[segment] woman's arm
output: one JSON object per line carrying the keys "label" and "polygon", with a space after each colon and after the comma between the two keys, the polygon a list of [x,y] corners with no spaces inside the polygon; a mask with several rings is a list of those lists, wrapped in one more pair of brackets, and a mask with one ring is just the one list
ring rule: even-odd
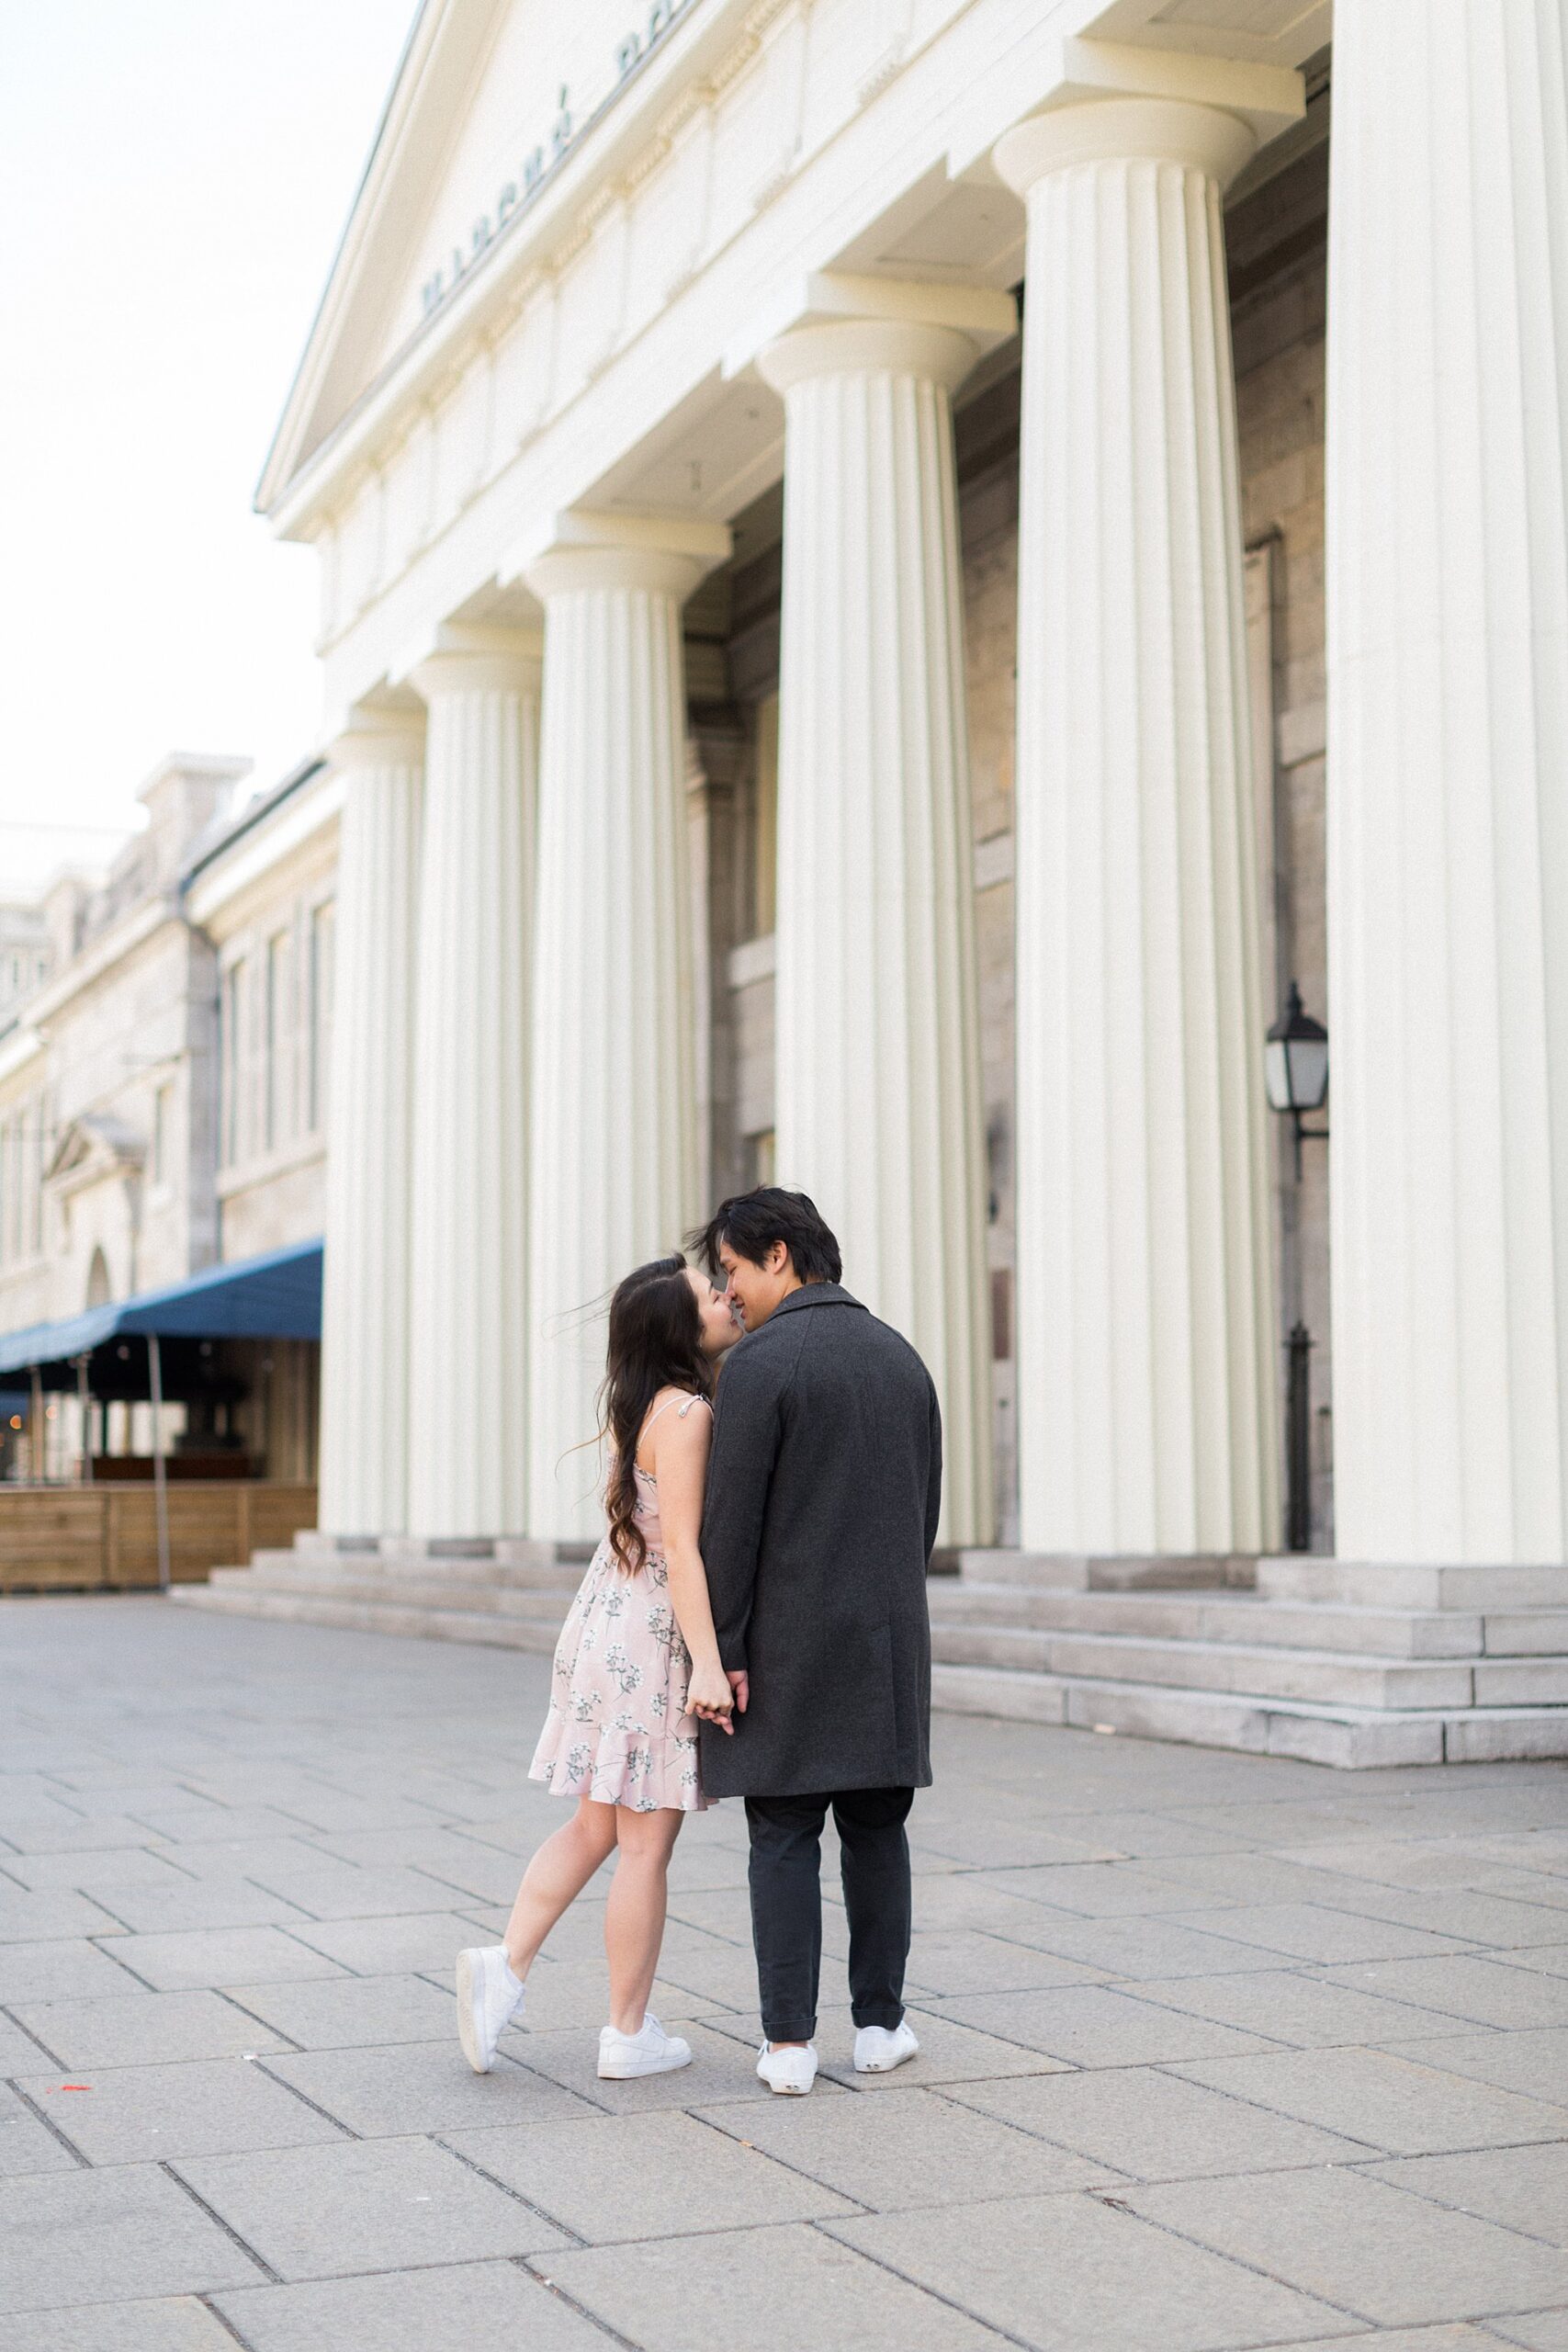
{"label": "woman's arm", "polygon": [[732,1692],[720,1658],[699,1537],[714,1419],[705,1400],[683,1411],[666,1412],[650,1433],[671,1606],[693,1661],[688,1708],[731,1729]]}

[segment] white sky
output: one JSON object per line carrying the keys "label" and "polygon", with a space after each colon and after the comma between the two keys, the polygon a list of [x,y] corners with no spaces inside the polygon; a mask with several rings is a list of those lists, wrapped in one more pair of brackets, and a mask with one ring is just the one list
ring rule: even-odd
{"label": "white sky", "polygon": [[313,744],[319,719],[314,554],[273,541],[250,502],[415,8],[415,0],[0,0],[0,446],[6,458],[0,539],[0,894],[36,863],[39,842],[17,826],[130,823],[137,784],[170,747],[254,755],[256,784],[273,781]]}

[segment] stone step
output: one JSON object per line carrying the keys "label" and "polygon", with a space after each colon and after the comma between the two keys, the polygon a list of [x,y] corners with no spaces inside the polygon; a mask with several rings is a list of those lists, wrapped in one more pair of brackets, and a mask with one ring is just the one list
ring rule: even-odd
{"label": "stone step", "polygon": [[1054,1555],[999,1548],[964,1548],[947,1555],[964,1580],[1059,1589],[1095,1591],[1247,1589],[1253,1584],[1254,1560],[1224,1555],[1099,1556]]}
{"label": "stone step", "polygon": [[[1416,1659],[1477,1656],[1489,1645],[1483,1638],[1483,1619],[1473,1613],[1360,1609],[1344,1605],[1272,1602],[1253,1594],[1234,1592],[1101,1593],[980,1584],[963,1579],[931,1584],[930,1601],[933,1623],[956,1625],[995,1625],[1053,1631],[1132,1633],[1156,1637],[1263,1644],[1269,1646],[1344,1651]],[[1523,1644],[1568,1653],[1568,1615],[1563,1611],[1555,1642]],[[1514,1645],[1500,1642],[1490,1645],[1513,1651]]]}
{"label": "stone step", "polygon": [[1307,1555],[1289,1555],[1258,1561],[1256,1589],[1266,1598],[1305,1602],[1332,1602],[1360,1606],[1421,1610],[1453,1609],[1488,1614],[1502,1611],[1533,1612],[1568,1608],[1568,1566],[1438,1566],[1361,1563]]}
{"label": "stone step", "polygon": [[210,1581],[215,1590],[274,1592],[288,1597],[314,1597],[412,1609],[433,1609],[532,1619],[558,1628],[577,1588],[558,1585],[552,1589],[475,1581],[465,1576],[382,1578],[372,1563],[363,1563],[350,1573],[346,1561],[335,1568],[296,1562],[285,1567],[214,1568]]}
{"label": "stone step", "polygon": [[932,1628],[932,1657],[945,1663],[979,1666],[1382,1711],[1568,1702],[1568,1658],[1517,1661],[1414,1660],[1194,1639],[1154,1639],[1134,1634],[1081,1634],[941,1624]]}
{"label": "stone step", "polygon": [[369,1596],[440,1606],[449,1595],[452,1606],[505,1608],[531,1598],[564,1608],[581,1580],[570,1570],[557,1566],[547,1582],[537,1571],[516,1571],[496,1564],[451,1562],[445,1567],[426,1560],[418,1574],[412,1563],[399,1562],[389,1567],[370,1556],[329,1562],[288,1555],[255,1555],[249,1566],[214,1568],[213,1578],[230,1580],[246,1575],[273,1589],[331,1592],[364,1589]]}
{"label": "stone step", "polygon": [[1568,1708],[1374,1711],[1288,1701],[1254,1699],[1196,1690],[1154,1689],[1133,1683],[944,1664],[932,1667],[932,1703],[942,1711],[1073,1726],[1089,1730],[1282,1756],[1347,1769],[1568,1757]]}
{"label": "stone step", "polygon": [[344,1599],[322,1591],[290,1591],[257,1586],[190,1585],[174,1587],[169,1596],[184,1605],[278,1622],[302,1623],[333,1628],[500,1646],[547,1656],[553,1652],[559,1625],[485,1611],[416,1607],[389,1601]]}

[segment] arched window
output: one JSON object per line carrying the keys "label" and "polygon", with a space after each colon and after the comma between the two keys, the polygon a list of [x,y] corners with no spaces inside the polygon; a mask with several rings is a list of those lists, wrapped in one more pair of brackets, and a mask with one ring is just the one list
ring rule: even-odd
{"label": "arched window", "polygon": [[102,1247],[96,1247],[89,1268],[85,1304],[88,1308],[111,1302],[112,1295],[110,1278],[106,1258]]}

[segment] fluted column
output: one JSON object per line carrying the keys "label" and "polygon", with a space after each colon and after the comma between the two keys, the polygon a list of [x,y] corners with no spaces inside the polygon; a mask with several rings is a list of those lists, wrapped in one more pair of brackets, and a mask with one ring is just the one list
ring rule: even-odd
{"label": "fluted column", "polygon": [[1330,224],[1327,520],[1330,1094],[1337,1545],[1352,1561],[1558,1563],[1568,1557],[1568,81],[1560,0],[1382,0],[1342,12],[1336,34]]}
{"label": "fluted column", "polygon": [[887,318],[803,324],[766,347],[758,364],[786,401],[785,504],[779,753],[775,1125],[779,1181],[809,1190],[840,1239],[848,1286],[911,1340],[932,1372],[944,1419],[944,1542],[987,1543],[995,1518],[985,1237],[985,1166],[975,949],[970,792],[951,394],[980,356],[975,340],[951,327]]}
{"label": "fluted column", "polygon": [[541,739],[537,914],[534,976],[530,1294],[529,1532],[542,1539],[591,1536],[602,1524],[594,1396],[604,1371],[606,1294],[635,1265],[678,1248],[697,1210],[682,605],[705,568],[701,559],[628,528],[629,545],[609,538],[615,518],[604,517],[592,544],[559,545],[529,565],[525,577],[546,608],[546,663]]}
{"label": "fluted column", "polygon": [[537,641],[471,631],[466,641],[456,635],[413,673],[429,710],[421,888],[412,1174],[411,1374],[417,1408],[410,1453],[410,1532],[423,1536],[492,1536],[524,1532],[525,1435],[527,1032],[529,949],[533,932]]}
{"label": "fluted column", "polygon": [[996,163],[1028,206],[1021,519],[1017,861],[1019,1436],[1022,1542],[1042,1551],[1097,1554],[1255,1553],[1278,1543],[1274,1342],[1260,1042],[1262,1035],[1234,387],[1220,212],[1221,190],[1254,145],[1241,120],[1204,105],[1137,98],[1089,102],[1023,123],[1001,140]]}
{"label": "fluted column", "polygon": [[406,1526],[409,1403],[409,1159],[423,726],[419,718],[361,710],[328,753],[344,780],[335,901],[333,975],[316,975],[316,988],[332,984],[333,1014],[328,1094],[319,1490],[319,1524],[335,1534],[379,1535],[401,1532]]}

